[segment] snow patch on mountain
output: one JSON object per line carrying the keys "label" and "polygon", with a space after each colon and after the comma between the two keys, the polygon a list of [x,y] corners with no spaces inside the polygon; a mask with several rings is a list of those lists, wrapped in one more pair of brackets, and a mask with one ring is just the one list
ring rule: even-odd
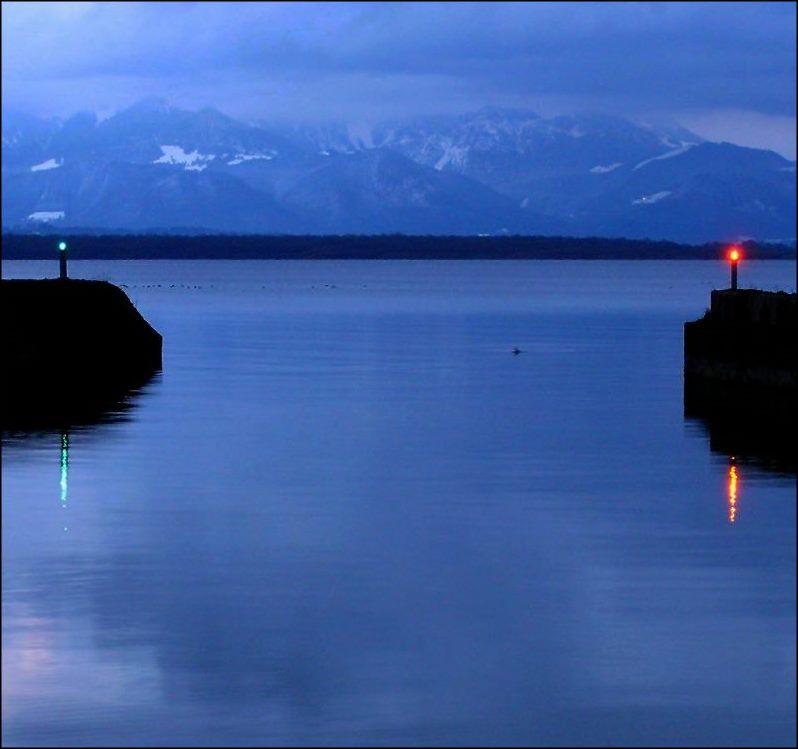
{"label": "snow patch on mountain", "polygon": [[[686,152],[697,144],[683,141],[677,147],[670,151],[665,153],[645,160],[635,165],[634,170],[639,169],[646,165],[655,161],[666,159],[678,156]],[[669,141],[667,142],[671,145],[676,145]]]}
{"label": "snow patch on mountain", "polygon": [[51,158],[46,161],[33,166],[29,169],[33,172],[42,171],[58,168],[63,165],[63,161],[57,161],[53,158]]}
{"label": "snow patch on mountain", "polygon": [[468,146],[457,146],[450,143],[443,144],[444,152],[435,164],[434,168],[439,171],[449,164],[462,168],[466,163],[469,149]]}
{"label": "snow patch on mountain", "polygon": [[153,164],[183,165],[185,170],[197,171],[201,171],[208,166],[204,162],[215,160],[215,155],[207,155],[201,154],[196,150],[186,153],[181,146],[167,145],[161,145],[162,156],[152,162]]}
{"label": "snow patch on mountain", "polygon": [[248,161],[257,160],[272,160],[276,154],[272,152],[269,154],[250,154],[242,153],[236,154],[232,160],[227,162],[228,165],[237,165]]}
{"label": "snow patch on mountain", "polygon": [[590,173],[598,174],[611,172],[623,165],[622,162],[615,162],[611,164],[606,166],[599,165],[595,166],[590,169]]}
{"label": "snow patch on mountain", "polygon": [[633,205],[649,205],[658,202],[673,193],[670,191],[660,191],[647,196],[643,196],[639,199],[631,201]]}
{"label": "snow patch on mountain", "polygon": [[28,215],[28,220],[43,222],[47,222],[65,218],[65,211],[38,211]]}

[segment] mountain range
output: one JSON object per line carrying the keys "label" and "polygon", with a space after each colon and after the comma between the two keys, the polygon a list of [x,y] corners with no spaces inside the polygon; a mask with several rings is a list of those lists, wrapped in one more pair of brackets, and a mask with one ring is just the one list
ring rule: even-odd
{"label": "mountain range", "polygon": [[45,120],[3,109],[2,117],[2,221],[4,230],[33,231],[51,228],[146,232],[170,231],[289,234],[518,234],[649,238],[695,243],[726,239],[791,240],[796,236],[796,164],[773,152],[708,141],[683,128],[642,125],[618,117],[579,115],[546,118],[529,111],[489,108],[462,115],[406,119],[369,127],[353,125],[295,126],[240,122],[213,109],[187,111],[150,98],[106,118],[83,112],[64,120]]}

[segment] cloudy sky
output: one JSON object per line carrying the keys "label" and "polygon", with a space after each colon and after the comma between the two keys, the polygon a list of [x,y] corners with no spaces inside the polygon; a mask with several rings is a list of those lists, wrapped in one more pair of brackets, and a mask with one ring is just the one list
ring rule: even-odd
{"label": "cloudy sky", "polygon": [[82,109],[111,112],[146,96],[158,96],[186,109],[213,106],[231,115],[248,119],[309,121],[328,120],[373,121],[385,117],[468,111],[486,105],[530,108],[544,115],[583,111],[611,113],[636,119],[679,122],[708,138],[773,149],[795,159],[796,123],[796,4],[769,2],[611,3],[246,3],[2,2],[2,106],[41,115],[66,115]]}

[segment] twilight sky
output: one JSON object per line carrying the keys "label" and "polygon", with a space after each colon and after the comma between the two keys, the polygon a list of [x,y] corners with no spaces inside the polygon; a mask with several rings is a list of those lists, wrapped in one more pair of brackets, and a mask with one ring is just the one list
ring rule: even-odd
{"label": "twilight sky", "polygon": [[796,7],[792,2],[588,3],[428,3],[2,2],[2,105],[40,115],[67,115],[79,110],[114,111],[147,96],[159,96],[183,108],[216,107],[233,116],[267,121],[374,120],[389,117],[467,111],[490,105],[530,108],[544,115],[581,111],[605,112],[642,120],[677,121],[708,138],[773,149],[794,160],[796,145]]}

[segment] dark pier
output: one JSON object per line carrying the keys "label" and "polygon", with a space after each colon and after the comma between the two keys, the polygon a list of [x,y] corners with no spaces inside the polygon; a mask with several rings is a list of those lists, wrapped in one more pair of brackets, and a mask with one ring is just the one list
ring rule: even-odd
{"label": "dark pier", "polygon": [[707,386],[720,391],[742,387],[749,391],[760,390],[780,399],[795,400],[796,391],[796,294],[763,291],[752,289],[712,291],[711,306],[702,319],[684,324],[684,371],[686,379],[704,382]]}
{"label": "dark pier", "polygon": [[65,279],[48,280],[3,280],[0,308],[3,324],[2,427],[6,429],[59,425],[88,419],[122,401],[128,393],[144,384],[162,368],[162,337],[141,315],[121,288],[107,282]]}
{"label": "dark pier", "polygon": [[796,390],[796,357],[797,310],[795,293],[770,292],[753,289],[729,289],[712,291],[710,308],[701,319],[686,323],[684,329],[684,409],[687,417],[701,420],[710,432],[713,450],[749,459],[761,465],[794,472],[796,464],[795,422],[798,402]]}

